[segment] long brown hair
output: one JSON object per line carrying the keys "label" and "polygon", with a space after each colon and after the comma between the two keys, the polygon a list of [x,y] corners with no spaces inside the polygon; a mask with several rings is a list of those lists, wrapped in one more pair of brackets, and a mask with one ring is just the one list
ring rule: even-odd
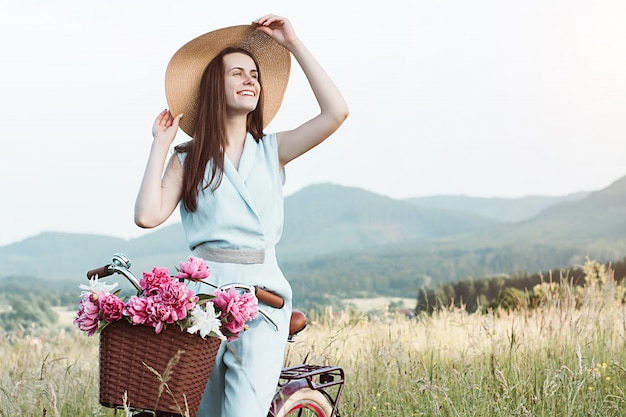
{"label": "long brown hair", "polygon": [[[193,140],[174,147],[176,153],[187,153],[184,164],[183,177],[182,201],[185,209],[190,212],[195,212],[197,208],[198,193],[209,188],[212,193],[218,188],[221,183],[224,169],[224,151],[226,144],[226,133],[225,129],[226,115],[225,71],[223,59],[226,55],[234,53],[242,53],[252,58],[258,70],[258,62],[248,51],[238,48],[228,47],[215,56],[206,68],[201,79],[198,103],[198,114],[194,130]],[[261,92],[256,109],[247,115],[246,128],[258,143],[263,135],[263,91],[261,87]],[[203,184],[206,168],[210,162],[211,172],[207,183]],[[258,81],[262,86],[260,70]]]}

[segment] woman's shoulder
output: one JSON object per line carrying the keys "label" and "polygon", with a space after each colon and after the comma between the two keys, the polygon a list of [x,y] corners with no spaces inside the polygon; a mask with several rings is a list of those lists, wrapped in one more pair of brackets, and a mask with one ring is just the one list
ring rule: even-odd
{"label": "woman's shoulder", "polygon": [[259,142],[266,146],[276,147],[277,145],[277,134],[274,132],[270,133],[268,133],[264,134]]}
{"label": "woman's shoulder", "polygon": [[183,142],[179,144],[174,147],[174,152],[179,153],[185,153],[189,151],[192,145],[193,140],[188,140],[190,141]]}
{"label": "woman's shoulder", "polygon": [[190,150],[191,148],[192,142],[190,139],[189,141],[181,143],[182,144],[176,145],[173,149],[173,153],[172,158],[177,157],[181,164],[183,163],[187,154]]}

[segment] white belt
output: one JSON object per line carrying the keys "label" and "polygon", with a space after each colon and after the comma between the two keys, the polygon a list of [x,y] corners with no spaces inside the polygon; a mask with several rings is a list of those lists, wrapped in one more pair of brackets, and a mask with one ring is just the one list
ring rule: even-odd
{"label": "white belt", "polygon": [[262,264],[265,260],[265,249],[234,249],[210,247],[203,244],[200,244],[193,249],[192,254],[193,255],[209,261],[221,263],[250,264]]}

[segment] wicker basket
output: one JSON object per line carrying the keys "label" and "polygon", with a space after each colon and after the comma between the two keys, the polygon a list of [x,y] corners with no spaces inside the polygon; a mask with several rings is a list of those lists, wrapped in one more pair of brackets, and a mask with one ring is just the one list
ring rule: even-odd
{"label": "wicker basket", "polygon": [[[102,405],[108,407],[122,407],[124,394],[127,391],[127,403],[131,408],[178,414],[186,410],[187,405],[191,416],[195,416],[217,353],[221,341],[213,337],[203,339],[198,335],[193,335],[181,330],[177,325],[170,325],[159,334],[155,333],[154,328],[140,325],[134,326],[123,319],[105,327],[100,336],[100,385],[99,400]],[[166,380],[166,369],[171,360],[175,364],[166,383],[173,394],[168,393],[157,375],[146,366],[147,364]],[[177,363],[174,357],[182,351]],[[158,394],[161,387],[162,393]]]}

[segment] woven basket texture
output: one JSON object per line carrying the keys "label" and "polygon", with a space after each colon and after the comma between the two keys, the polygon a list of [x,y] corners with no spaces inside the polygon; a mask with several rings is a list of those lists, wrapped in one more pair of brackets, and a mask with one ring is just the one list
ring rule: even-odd
{"label": "woven basket texture", "polygon": [[[188,406],[190,416],[195,416],[220,345],[220,340],[214,337],[203,339],[197,334],[190,334],[182,330],[176,325],[170,325],[157,335],[152,327],[140,325],[133,326],[124,319],[107,325],[100,335],[100,383],[99,400],[102,405],[108,407],[123,407],[123,395],[127,392],[127,403],[131,408],[178,414],[182,414]],[[145,365],[151,366],[165,380],[172,394],[169,393],[156,374]],[[171,371],[167,370],[169,363]]]}

